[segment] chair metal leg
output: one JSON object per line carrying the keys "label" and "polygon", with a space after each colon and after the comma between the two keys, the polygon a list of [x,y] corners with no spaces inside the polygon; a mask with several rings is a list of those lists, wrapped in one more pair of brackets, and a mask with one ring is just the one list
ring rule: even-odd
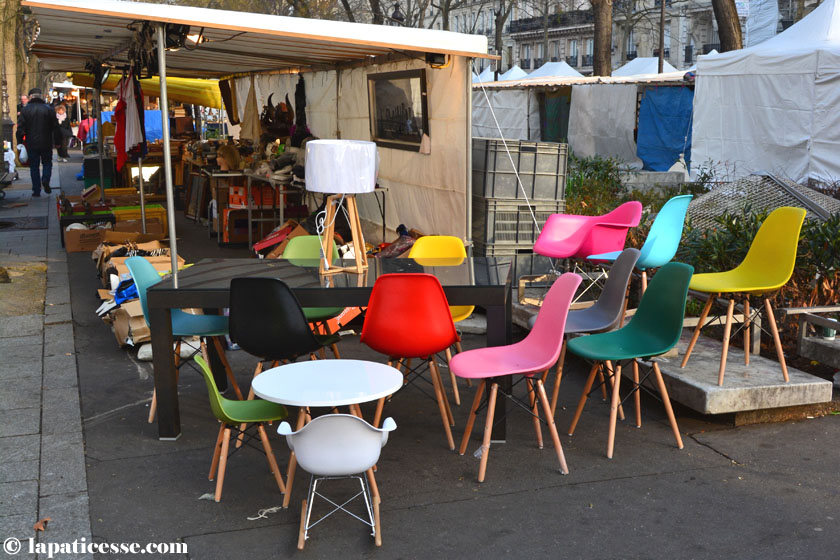
{"label": "chair metal leg", "polygon": [[214,452],[209,473],[208,476],[208,480],[212,481],[215,479],[220,457],[223,434],[225,427],[224,423],[220,423],[220,427],[214,449]]}
{"label": "chair metal leg", "polygon": [[223,484],[228,456],[231,430],[228,426],[224,426],[223,438],[222,440],[216,485],[215,496],[214,495],[215,502],[219,502],[221,498]]}
{"label": "chair metal leg", "polygon": [[750,311],[749,296],[745,294],[744,301],[744,307],[743,311],[744,317],[744,353],[745,365],[748,366],[750,359]]}
{"label": "chair metal leg", "polygon": [[470,409],[465,430],[459,450],[459,455],[464,455],[471,435],[477,414],[477,410],[483,396],[486,384],[486,380],[482,379],[478,385],[474,399]]}
{"label": "chair metal leg", "polygon": [[454,450],[455,448],[450,426],[450,421],[447,412],[447,407],[445,403],[446,396],[443,392],[439,376],[435,374],[435,367],[431,360],[429,362],[434,389],[446,437],[450,450]]}
{"label": "chair metal leg", "polygon": [[258,428],[259,433],[269,466],[274,477],[281,492],[286,493],[286,488],[280,470],[275,458],[266,432],[263,425],[259,423]]}
{"label": "chair metal leg", "polygon": [[770,302],[769,298],[765,297],[765,308],[776,349],[778,358],[782,371],[785,383],[789,382],[789,377],[785,359],[781,342],[771,303]]}
{"label": "chair metal leg", "polygon": [[553,418],[555,416],[559,393],[559,389],[562,378],[563,368],[565,360],[566,348],[566,341],[564,337],[563,345],[562,345],[560,357],[556,366],[555,381],[552,393],[551,402],[551,414]]}
{"label": "chair metal leg", "polygon": [[569,437],[573,435],[577,424],[581,415],[590,391],[594,382],[595,377],[600,368],[600,364],[597,362],[593,364],[586,382],[574,416],[570,425],[568,432]]}
{"label": "chair metal leg", "polygon": [[715,293],[716,294],[709,294],[709,298],[704,306],[693,333],[680,366],[681,368],[685,367],[697,341],[704,323],[710,311],[712,305],[719,294]]}
{"label": "chair metal leg", "polygon": [[668,419],[676,440],[678,449],[683,449],[683,444],[677,423],[675,418],[666,387],[657,362],[653,362],[654,372],[659,389],[663,404],[665,408]]}
{"label": "chair metal leg", "polygon": [[535,432],[539,449],[543,449],[544,446],[539,415],[538,399],[534,385],[534,379],[526,379],[526,383],[528,392],[529,400]]}
{"label": "chair metal leg", "polygon": [[[295,453],[291,450],[288,464],[286,480],[286,493],[285,493],[282,505],[283,509],[288,508],[291,496],[296,467],[296,460]],[[295,431],[299,431],[303,427],[306,417],[306,411],[304,407],[300,407]]]}
{"label": "chair metal leg", "polygon": [[608,433],[608,438],[606,454],[608,458],[612,459],[613,457],[615,435],[619,404],[620,375],[614,375],[614,382],[612,385],[612,394],[610,406],[610,421]]}
{"label": "chair metal leg", "polygon": [[728,305],[723,337],[723,344],[720,362],[718,381],[718,385],[722,387],[725,373],[726,363],[728,355],[729,339],[730,339],[734,308],[735,300],[730,298]]}
{"label": "chair metal leg", "polygon": [[542,405],[544,411],[547,416],[547,423],[561,468],[562,474],[568,474],[569,470],[566,462],[553,416],[549,416],[550,410],[549,403],[545,391],[543,383],[537,379],[536,383],[537,393]]}
{"label": "chair metal leg", "polygon": [[641,428],[641,388],[639,384],[639,369],[637,360],[635,358],[632,365],[633,367],[633,374],[634,384],[636,388],[634,392],[635,410],[636,427]]}
{"label": "chair metal leg", "polygon": [[482,446],[482,452],[480,462],[478,478],[478,482],[483,482],[485,477],[488,458],[490,450],[493,421],[498,388],[498,383],[492,383],[490,390],[484,436]]}

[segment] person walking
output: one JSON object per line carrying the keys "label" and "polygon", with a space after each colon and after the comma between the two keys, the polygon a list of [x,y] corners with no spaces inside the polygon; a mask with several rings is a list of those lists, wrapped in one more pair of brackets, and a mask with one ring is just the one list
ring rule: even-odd
{"label": "person walking", "polygon": [[[52,192],[49,184],[52,170],[52,148],[56,144],[60,134],[58,121],[55,110],[42,99],[42,91],[38,88],[33,88],[28,93],[29,101],[23,108],[18,118],[18,126],[16,134],[18,144],[24,144],[27,150],[32,186],[33,197],[39,197],[42,188],[48,194]],[[39,169],[43,165],[43,172]]]}
{"label": "person walking", "polygon": [[70,139],[73,135],[72,129],[70,124],[70,120],[68,117],[66,107],[64,104],[58,104],[55,108],[57,119],[59,124],[60,138],[60,143],[57,148],[59,161],[64,162],[68,162],[69,155],[68,150]]}

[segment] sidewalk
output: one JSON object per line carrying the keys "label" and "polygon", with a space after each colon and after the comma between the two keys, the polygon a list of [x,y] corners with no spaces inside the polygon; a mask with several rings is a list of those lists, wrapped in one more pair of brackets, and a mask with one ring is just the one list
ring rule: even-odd
{"label": "sidewalk", "polygon": [[[12,536],[23,542],[23,551],[14,558],[47,558],[46,553],[39,556],[26,554],[29,537],[40,543],[58,543],[91,538],[82,428],[66,254],[60,245],[55,203],[61,184],[59,166],[68,165],[54,162],[51,195],[42,192],[40,198],[32,198],[28,169],[20,168],[20,179],[6,190],[7,195],[0,210],[0,222],[15,220],[17,225],[33,229],[0,228],[0,265],[9,268],[12,284],[0,284],[0,377],[5,389],[0,395],[0,532],[4,540]],[[51,518],[46,532],[37,532],[32,528],[38,519]],[[28,203],[24,206],[11,207],[16,203]]]}

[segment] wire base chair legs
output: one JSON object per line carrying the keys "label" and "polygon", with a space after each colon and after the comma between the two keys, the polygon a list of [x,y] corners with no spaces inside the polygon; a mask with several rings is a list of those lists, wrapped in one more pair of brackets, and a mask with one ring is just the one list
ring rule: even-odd
{"label": "wire base chair legs", "polygon": [[[304,550],[305,542],[309,537],[309,530],[319,524],[338,511],[342,511],[371,528],[371,534],[375,539],[376,546],[381,546],[381,523],[379,509],[380,501],[376,496],[372,496],[367,482],[364,476],[360,474],[356,475],[337,477],[311,477],[307,499],[302,501],[301,518],[298,542],[298,550]],[[326,480],[335,480],[337,479],[353,479],[358,480],[361,490],[341,504],[335,502],[318,491],[318,485]],[[310,524],[313,505],[316,497],[329,503],[333,509]],[[365,505],[367,519],[363,518],[344,507],[358,497],[362,497]]]}

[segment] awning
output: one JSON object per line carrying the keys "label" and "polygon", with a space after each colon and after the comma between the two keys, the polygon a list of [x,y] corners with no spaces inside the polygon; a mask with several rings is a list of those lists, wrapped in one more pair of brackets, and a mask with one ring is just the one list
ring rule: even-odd
{"label": "awning", "polygon": [[186,6],[105,0],[23,0],[22,5],[30,8],[40,27],[39,37],[32,48],[45,70],[85,72],[85,62],[92,58],[127,64],[127,48],[136,34],[129,26],[145,21],[189,25],[191,34],[201,34],[203,42],[167,52],[167,75],[186,77],[219,77],[240,73],[332,67],[338,64],[365,61],[370,57],[409,53],[413,56],[436,53],[485,58],[498,58],[487,53],[487,37],[434,30],[266,15],[224,10],[213,10]]}
{"label": "awning", "polygon": [[[168,96],[171,101],[199,105],[207,107],[222,108],[221,97],[217,80],[209,80],[185,78],[177,78],[167,77]],[[156,76],[151,78],[140,80],[144,95],[160,96],[160,78]],[[75,85],[81,86],[92,87],[94,82],[92,74],[83,73],[73,73],[70,77]],[[121,76],[112,74],[103,84],[102,89],[108,91],[114,91]]]}

